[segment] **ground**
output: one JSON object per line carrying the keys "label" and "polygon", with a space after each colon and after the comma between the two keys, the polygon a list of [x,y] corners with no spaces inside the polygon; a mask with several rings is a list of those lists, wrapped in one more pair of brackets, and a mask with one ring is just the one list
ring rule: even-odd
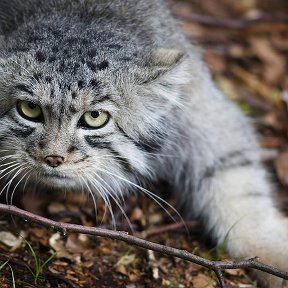
{"label": "ground", "polygon": [[[184,22],[182,27],[185,33],[204,48],[204,59],[208,64],[218,85],[254,122],[259,133],[260,141],[264,149],[263,161],[268,168],[275,183],[275,196],[284,213],[288,211],[288,115],[287,111],[288,99],[288,77],[286,73],[288,56],[288,3],[284,0],[217,0],[170,0],[171,7],[176,17]],[[8,215],[0,215],[0,287],[87,287],[179,287],[208,288],[217,287],[216,277],[210,271],[188,262],[137,248],[118,241],[75,234],[64,235],[57,232]],[[131,222],[135,235],[151,241],[187,250],[203,257],[211,259],[228,259],[224,252],[215,250],[212,242],[204,235],[200,223],[194,220],[186,221],[187,230],[177,215],[169,208],[174,220],[159,206],[142,195],[130,197],[124,208]],[[79,195],[68,194],[62,197],[43,196],[22,200],[25,208],[55,220],[92,226],[96,225],[94,208]],[[225,272],[226,287],[255,287],[246,271],[238,269]],[[104,205],[99,202],[97,219],[100,226],[111,228],[111,220],[108,215],[104,217],[104,221],[100,224],[104,211]],[[115,207],[117,230],[129,230],[127,222]],[[50,258],[49,263],[44,262]]]}

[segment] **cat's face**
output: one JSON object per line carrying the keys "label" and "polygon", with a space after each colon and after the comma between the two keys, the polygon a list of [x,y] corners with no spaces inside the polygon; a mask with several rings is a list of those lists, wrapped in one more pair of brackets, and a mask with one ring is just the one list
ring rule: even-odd
{"label": "cat's face", "polygon": [[86,190],[92,190],[106,196],[110,193],[121,193],[128,185],[129,181],[133,180],[140,175],[147,177],[153,176],[150,162],[161,149],[162,142],[169,126],[169,114],[172,106],[173,88],[171,92],[171,101],[167,100],[163,89],[170,89],[166,79],[164,83],[146,84],[139,78],[150,78],[151,71],[147,69],[139,72],[138,68],[121,67],[107,62],[104,67],[95,73],[84,63],[80,72],[70,76],[68,83],[65,75],[54,69],[53,65],[46,66],[34,55],[26,55],[2,60],[0,67],[0,179],[10,187],[22,186],[26,183],[39,183],[43,185],[58,188],[62,187]]}

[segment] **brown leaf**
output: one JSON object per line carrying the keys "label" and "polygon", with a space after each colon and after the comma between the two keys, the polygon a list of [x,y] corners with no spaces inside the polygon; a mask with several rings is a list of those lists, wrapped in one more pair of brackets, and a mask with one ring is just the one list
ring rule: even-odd
{"label": "brown leaf", "polygon": [[51,214],[56,214],[62,212],[66,210],[65,206],[61,203],[56,202],[52,202],[48,207],[48,212]]}
{"label": "brown leaf", "polygon": [[8,231],[0,231],[0,242],[1,242],[7,246],[14,249],[18,247],[22,244],[22,240],[23,241],[21,237],[18,237],[18,238],[10,232]]}
{"label": "brown leaf", "polygon": [[120,265],[115,269],[117,270],[115,271],[119,273],[127,276],[128,274],[128,273],[124,265]]}
{"label": "brown leaf", "polygon": [[193,279],[193,287],[196,288],[204,288],[202,287],[209,288],[213,288],[214,286],[214,281],[208,276],[204,274],[200,273]]}
{"label": "brown leaf", "polygon": [[278,178],[279,178],[282,184],[288,186],[288,151],[285,152],[280,154],[279,155],[275,161],[275,166]]}
{"label": "brown leaf", "polygon": [[234,276],[241,276],[245,274],[243,270],[241,269],[229,269],[224,271],[226,272],[224,273]]}
{"label": "brown leaf", "polygon": [[256,56],[260,58],[263,62],[264,68],[262,74],[263,77],[268,83],[273,85],[277,83],[285,73],[286,65],[284,57],[279,54],[272,46],[268,39],[261,37],[252,37],[250,41],[251,46]]}
{"label": "brown leaf", "polygon": [[85,249],[86,248],[83,244],[83,243],[78,240],[80,239],[77,239],[77,235],[73,234],[72,234],[68,236],[67,239],[65,246],[66,249],[71,253],[82,253]]}

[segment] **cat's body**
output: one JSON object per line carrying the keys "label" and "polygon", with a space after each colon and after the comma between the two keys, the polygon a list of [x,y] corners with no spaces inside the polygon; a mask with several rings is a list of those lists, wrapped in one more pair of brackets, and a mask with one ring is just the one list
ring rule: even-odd
{"label": "cat's body", "polygon": [[[288,226],[285,218],[274,208],[270,185],[260,162],[260,151],[251,125],[238,109],[220,93],[214,85],[197,49],[190,44],[181,33],[161,1],[148,1],[118,0],[112,1],[74,0],[36,1],[0,0],[0,27],[2,31],[0,38],[0,154],[1,158],[0,177],[4,177],[3,192],[8,188],[17,190],[27,184],[50,187],[56,190],[65,187],[77,190],[81,189],[100,194],[107,202],[109,196],[116,198],[128,190],[142,190],[134,184],[164,179],[173,186],[177,197],[191,214],[202,217],[207,227],[219,244],[229,231],[227,249],[233,257],[248,257],[259,256],[262,261],[288,271]],[[269,283],[270,288],[281,288],[283,280],[260,273],[262,281]]]}

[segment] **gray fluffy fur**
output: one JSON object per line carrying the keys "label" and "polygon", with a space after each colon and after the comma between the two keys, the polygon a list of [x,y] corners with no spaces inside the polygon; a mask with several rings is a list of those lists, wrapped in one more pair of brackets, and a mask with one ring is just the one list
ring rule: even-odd
{"label": "gray fluffy fur", "polygon": [[[0,177],[5,180],[1,193],[12,187],[13,191],[37,181],[41,187],[51,187],[55,190],[64,188],[88,190],[92,194],[100,194],[109,206],[109,197],[117,201],[126,190],[138,190],[150,194],[138,183],[151,182],[164,179],[174,188],[177,197],[191,215],[202,217],[213,237],[219,244],[230,230],[227,248],[232,257],[251,257],[256,255],[266,262],[288,271],[288,228],[286,220],[275,207],[271,194],[272,189],[260,160],[260,151],[255,134],[249,122],[234,105],[222,95],[213,83],[197,48],[191,45],[181,33],[162,1],[144,0],[137,1],[131,0],[52,0],[0,0],[0,151],[1,155]],[[102,129],[86,129],[78,124],[84,112],[101,109],[108,111],[112,117]],[[17,112],[16,105],[19,100],[33,101],[43,109],[43,121],[36,122],[25,119]],[[285,283],[278,278],[258,273],[258,279],[270,288],[284,287]],[[49,167],[43,160],[48,155],[59,155],[65,158],[64,163],[56,168]]]}

